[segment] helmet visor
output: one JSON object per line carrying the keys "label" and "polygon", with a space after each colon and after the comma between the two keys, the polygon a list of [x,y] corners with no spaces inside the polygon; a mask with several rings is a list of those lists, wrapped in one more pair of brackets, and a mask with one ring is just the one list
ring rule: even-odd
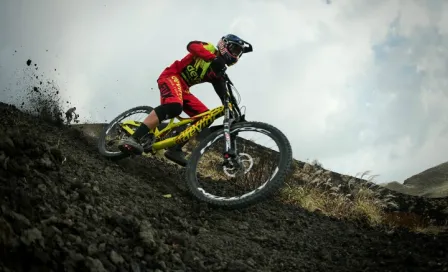
{"label": "helmet visor", "polygon": [[228,50],[233,56],[238,57],[243,53],[243,48],[240,44],[236,43],[230,42],[227,48]]}

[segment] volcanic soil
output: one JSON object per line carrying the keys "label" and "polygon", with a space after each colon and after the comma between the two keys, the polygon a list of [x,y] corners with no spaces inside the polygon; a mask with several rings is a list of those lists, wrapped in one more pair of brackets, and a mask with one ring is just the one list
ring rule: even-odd
{"label": "volcanic soil", "polygon": [[134,158],[115,163],[102,158],[91,141],[76,130],[51,124],[25,114],[12,106],[1,104],[0,109],[0,267],[2,271],[448,271],[448,237],[444,235],[434,236],[411,233],[405,230],[386,232],[366,226],[333,219],[282,203],[275,198],[243,210],[226,210],[214,209],[189,197],[183,182],[183,170],[154,158]]}

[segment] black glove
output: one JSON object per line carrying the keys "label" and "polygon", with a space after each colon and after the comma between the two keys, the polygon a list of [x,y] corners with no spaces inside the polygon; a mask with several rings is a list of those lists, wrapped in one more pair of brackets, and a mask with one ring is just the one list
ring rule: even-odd
{"label": "black glove", "polygon": [[223,58],[219,56],[217,57],[211,61],[211,65],[210,66],[213,72],[218,76],[223,75],[226,70],[227,69],[226,64]]}

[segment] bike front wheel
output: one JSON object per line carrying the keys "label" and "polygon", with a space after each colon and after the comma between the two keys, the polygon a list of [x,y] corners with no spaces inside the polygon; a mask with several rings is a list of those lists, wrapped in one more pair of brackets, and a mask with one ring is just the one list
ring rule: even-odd
{"label": "bike front wheel", "polygon": [[[233,125],[230,130],[232,141],[232,145],[236,151],[236,158],[234,166],[224,165],[223,153],[225,142],[225,137],[222,129],[215,131],[204,138],[193,151],[186,169],[186,182],[190,192],[195,198],[215,206],[230,208],[243,208],[261,201],[265,199],[280,189],[286,176],[289,172],[293,160],[291,145],[286,136],[278,129],[271,125],[260,122],[244,122]],[[260,137],[265,137],[273,141],[277,147],[277,152],[271,146],[267,147],[260,146]],[[222,190],[220,194],[214,193],[214,189]]]}

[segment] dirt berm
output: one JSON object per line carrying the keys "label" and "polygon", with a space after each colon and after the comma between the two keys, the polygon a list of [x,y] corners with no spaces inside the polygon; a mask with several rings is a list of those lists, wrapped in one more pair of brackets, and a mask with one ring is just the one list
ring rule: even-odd
{"label": "dirt berm", "polygon": [[[402,230],[386,233],[378,229],[337,220],[307,212],[297,207],[285,205],[273,199],[240,211],[227,211],[210,208],[190,198],[182,181],[182,170],[153,158],[140,158],[114,163],[101,158],[94,147],[77,130],[48,124],[26,115],[3,103],[0,107],[0,195],[1,199],[0,220],[0,271],[448,271],[448,239],[446,235],[432,236],[412,233]],[[167,199],[164,194],[173,194]]]}

